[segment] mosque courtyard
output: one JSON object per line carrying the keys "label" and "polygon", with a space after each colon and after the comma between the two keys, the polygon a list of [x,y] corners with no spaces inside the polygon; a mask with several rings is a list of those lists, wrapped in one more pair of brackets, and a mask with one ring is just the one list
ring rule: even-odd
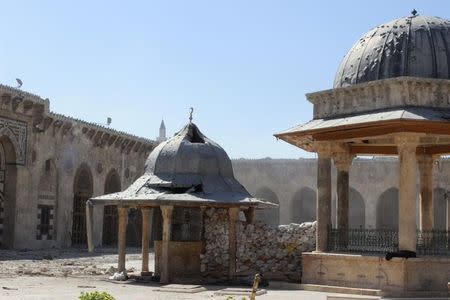
{"label": "mosque courtyard", "polygon": [[[132,280],[121,282],[107,280],[113,268],[117,266],[117,248],[104,248],[98,250],[93,254],[86,254],[85,250],[68,249],[62,250],[57,249],[28,251],[5,251],[0,262],[0,299],[11,300],[20,299],[29,300],[76,299],[82,292],[107,291],[118,300],[151,299],[159,300],[172,299],[228,299],[229,295],[216,295],[222,290],[233,287],[216,285],[202,285],[206,291],[195,293],[176,293],[168,291],[157,291],[162,285],[156,282],[148,283],[138,283]],[[264,288],[268,293],[256,297],[259,299],[309,299],[314,300],[337,299],[381,299],[376,296],[364,296],[298,290],[295,284],[272,283],[269,287]],[[140,273],[141,260],[139,248],[129,248],[128,252],[127,266],[130,275],[134,273]],[[234,299],[242,300],[242,295],[233,295]],[[150,252],[150,261],[153,262],[153,252]],[[154,264],[150,263],[150,270],[154,268]],[[235,288],[240,289],[245,288],[237,285]]]}

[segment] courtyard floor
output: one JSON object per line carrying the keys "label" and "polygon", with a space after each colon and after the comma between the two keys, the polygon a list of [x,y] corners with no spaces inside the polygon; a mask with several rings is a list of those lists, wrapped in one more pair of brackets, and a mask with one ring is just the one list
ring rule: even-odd
{"label": "courtyard floor", "polygon": [[[39,300],[48,299],[77,299],[81,292],[106,291],[112,294],[117,300],[152,299],[227,299],[227,296],[216,296],[215,292],[229,287],[223,286],[205,286],[205,291],[193,294],[155,291],[162,285],[155,283],[137,283],[133,281],[120,282],[108,280],[109,275],[114,272],[113,268],[117,265],[117,249],[100,249],[92,255],[83,250],[72,249],[68,250],[59,250],[55,249],[42,251],[14,251],[0,250],[0,299],[10,300],[15,299]],[[257,299],[297,299],[326,300],[328,296],[344,296],[344,295],[297,290],[275,289],[269,287],[266,294],[257,297]],[[130,274],[140,272],[140,249],[127,249],[127,269]],[[150,256],[150,269],[153,269],[153,254]],[[234,300],[241,300],[243,296],[234,296]],[[358,296],[347,296],[351,299]],[[373,299],[380,299],[377,297],[369,297]]]}

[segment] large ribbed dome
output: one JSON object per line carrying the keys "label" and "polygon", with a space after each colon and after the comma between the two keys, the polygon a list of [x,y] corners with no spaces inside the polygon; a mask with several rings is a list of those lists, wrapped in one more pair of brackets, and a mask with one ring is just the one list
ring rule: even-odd
{"label": "large ribbed dome", "polygon": [[410,76],[428,78],[450,79],[450,21],[435,17],[412,15],[413,16],[400,18],[376,27],[367,33],[356,42],[344,58],[337,72],[334,84],[335,88],[371,81],[402,76]]}

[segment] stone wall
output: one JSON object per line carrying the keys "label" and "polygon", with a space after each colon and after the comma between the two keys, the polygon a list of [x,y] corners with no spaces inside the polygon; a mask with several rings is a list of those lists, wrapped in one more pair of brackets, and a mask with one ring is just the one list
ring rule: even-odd
{"label": "stone wall", "polygon": [[[237,250],[236,271],[238,276],[247,276],[259,273],[268,279],[294,281],[299,281],[301,277],[301,253],[315,250],[315,234],[316,222],[309,222],[301,224],[278,225],[268,225],[258,221],[253,224],[248,224],[244,221],[239,221],[237,233]],[[205,250],[201,257],[201,270],[203,275],[218,278],[226,278],[228,270],[228,222],[227,209],[207,209],[205,219]]]}
{"label": "stone wall", "polygon": [[[279,224],[300,223],[315,220],[317,170],[316,159],[302,159],[240,159],[232,160],[233,168],[236,179],[254,196],[279,204],[278,209],[273,209],[273,214],[258,215],[259,219],[269,222],[273,220],[279,220]],[[387,220],[386,210],[398,216],[398,185],[399,181],[398,170],[398,159],[394,157],[387,157],[363,158],[359,157],[354,160],[350,170],[349,179],[350,183],[349,204],[350,214],[349,218],[350,224],[353,228],[363,227],[368,229],[383,228],[380,218]],[[445,212],[446,208],[445,192],[450,190],[450,158],[443,158],[434,167],[434,207],[436,229],[444,230],[446,222]],[[336,225],[336,171],[333,165],[332,172],[332,224]],[[419,199],[417,195],[417,216],[418,218]],[[398,217],[391,221],[398,223]]]}
{"label": "stone wall", "polygon": [[[111,178],[115,178],[115,189],[120,190],[127,187],[144,172],[144,163],[149,153],[158,144],[153,141],[98,125],[51,112],[50,101],[22,90],[0,85],[0,175],[0,192],[3,196],[0,200],[0,248],[33,249],[63,247],[68,247],[74,244],[84,244],[85,200],[90,197],[104,194]],[[102,242],[104,208],[99,206],[94,209],[94,245],[99,246]]]}

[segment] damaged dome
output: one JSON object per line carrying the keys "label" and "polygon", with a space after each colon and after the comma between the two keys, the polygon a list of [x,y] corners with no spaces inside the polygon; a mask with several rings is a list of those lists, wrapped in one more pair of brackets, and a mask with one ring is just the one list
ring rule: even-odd
{"label": "damaged dome", "polygon": [[140,177],[129,187],[125,191],[101,196],[90,199],[90,204],[100,203],[104,205],[112,204],[121,205],[196,205],[239,206],[264,208],[277,206],[253,197],[234,177],[231,161],[227,154],[219,145],[202,134],[196,125],[190,122],[179,132],[175,136],[160,144],[150,153],[145,165],[145,173]]}
{"label": "damaged dome", "polygon": [[175,188],[189,188],[194,186],[203,185],[209,181],[214,181],[220,185],[226,184],[234,180],[234,176],[230,159],[226,153],[219,145],[202,134],[195,124],[189,123],[179,132],[173,137],[157,146],[148,157],[145,167],[145,174],[151,175],[151,180],[149,183],[154,186],[161,186]]}
{"label": "damaged dome", "polygon": [[344,87],[360,83],[403,76],[408,76],[426,78],[450,79],[450,21],[436,17],[418,16],[414,10],[411,16],[400,18],[378,26],[365,34],[356,42],[343,59],[337,72],[334,84],[334,88]]}

